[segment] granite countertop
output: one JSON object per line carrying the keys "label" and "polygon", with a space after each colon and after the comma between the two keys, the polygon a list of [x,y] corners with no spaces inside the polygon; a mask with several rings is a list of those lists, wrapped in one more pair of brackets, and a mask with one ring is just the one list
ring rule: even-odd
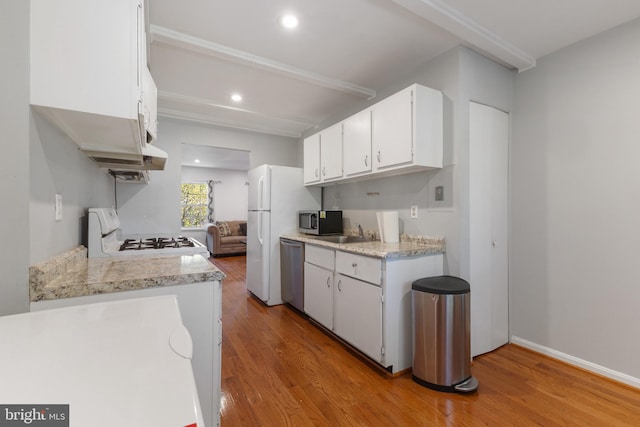
{"label": "granite countertop", "polygon": [[139,256],[127,257],[87,258],[87,251],[85,247],[80,246],[44,262],[30,267],[30,302],[150,288],[189,284],[193,283],[222,280],[226,275],[201,255],[167,256],[157,257]]}
{"label": "granite countertop", "polygon": [[375,240],[366,242],[348,243],[335,243],[321,240],[310,235],[300,234],[286,234],[281,237],[315,245],[357,254],[379,258],[389,259],[416,256],[433,254],[437,254],[445,252],[445,243],[443,237],[416,236],[401,234],[399,243],[383,243],[379,240]]}

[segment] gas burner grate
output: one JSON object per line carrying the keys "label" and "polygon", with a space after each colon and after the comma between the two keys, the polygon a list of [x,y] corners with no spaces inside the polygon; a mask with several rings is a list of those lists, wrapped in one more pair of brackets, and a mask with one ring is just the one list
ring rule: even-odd
{"label": "gas burner grate", "polygon": [[176,248],[195,247],[194,243],[186,237],[182,236],[176,237],[164,237],[140,239],[126,239],[120,247],[119,251],[136,250],[157,249]]}

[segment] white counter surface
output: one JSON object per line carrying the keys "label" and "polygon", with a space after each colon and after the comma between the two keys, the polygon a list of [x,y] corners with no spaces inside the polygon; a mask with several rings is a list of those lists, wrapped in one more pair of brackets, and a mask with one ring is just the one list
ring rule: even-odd
{"label": "white counter surface", "polygon": [[[94,304],[0,317],[0,339],[2,346],[0,353],[0,401],[1,405],[20,404],[29,410],[29,406],[52,404],[69,404],[69,426],[111,427],[116,426],[145,426],[149,427],[203,425],[191,362],[191,339],[182,323],[175,295]],[[6,416],[3,410],[0,421]]]}
{"label": "white counter surface", "polygon": [[322,240],[312,235],[298,234],[288,234],[281,237],[302,242],[307,244],[311,244],[367,256],[386,259],[408,257],[432,254],[439,254],[445,252],[445,243],[443,237],[415,236],[402,235],[399,243],[384,243],[378,240],[354,243],[335,243]]}

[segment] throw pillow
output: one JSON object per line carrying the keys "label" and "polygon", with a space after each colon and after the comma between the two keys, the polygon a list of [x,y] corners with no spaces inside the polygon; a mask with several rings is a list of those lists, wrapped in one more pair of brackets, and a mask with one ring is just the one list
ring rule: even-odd
{"label": "throw pillow", "polygon": [[242,237],[247,235],[247,224],[246,222],[242,222],[241,224],[240,222],[240,227]]}
{"label": "throw pillow", "polygon": [[231,235],[231,231],[229,225],[224,221],[216,221],[215,225],[219,228],[220,237],[223,237]]}

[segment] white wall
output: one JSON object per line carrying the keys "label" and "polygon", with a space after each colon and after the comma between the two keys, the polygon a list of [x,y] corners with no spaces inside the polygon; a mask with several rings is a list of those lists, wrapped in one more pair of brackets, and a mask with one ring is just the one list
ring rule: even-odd
{"label": "white wall", "polygon": [[216,221],[237,220],[247,220],[248,200],[248,175],[247,171],[230,170],[214,168],[186,167],[182,166],[182,178],[184,181],[201,182],[205,182],[212,180],[217,182],[214,186],[214,217]]}
{"label": "white wall", "polygon": [[637,221],[640,208],[640,56],[640,19],[627,24],[538,60],[536,67],[517,76],[511,163],[511,242],[510,267],[512,335],[545,347],[640,379],[638,326],[640,322],[640,282],[638,278],[638,259],[640,255],[640,228]]}
{"label": "white wall", "polygon": [[0,95],[0,129],[2,129],[2,153],[3,165],[0,169],[0,193],[3,209],[0,219],[0,233],[5,243],[0,249],[0,315],[4,315],[29,311],[28,288],[29,242],[29,70],[29,2],[22,0],[9,0],[0,2],[0,50],[3,62]]}
{"label": "white wall", "polygon": [[123,234],[146,233],[166,233],[179,234],[181,230],[180,217],[181,147],[182,143],[246,150],[250,152],[250,168],[266,163],[289,166],[298,166],[298,145],[296,139],[221,128],[197,123],[182,121],[160,117],[158,140],[153,143],[168,153],[169,160],[164,171],[152,171],[152,179],[149,185],[118,184],[118,204]]}
{"label": "white wall", "polygon": [[[114,186],[113,179],[101,170],[82,153],[78,149],[77,145],[41,116],[34,112],[31,116],[29,169],[30,173],[30,201],[29,218],[30,240],[30,263],[35,264],[82,244],[86,245],[87,209],[93,207],[112,207],[114,203]],[[62,221],[55,221],[55,194],[62,194]]]}

